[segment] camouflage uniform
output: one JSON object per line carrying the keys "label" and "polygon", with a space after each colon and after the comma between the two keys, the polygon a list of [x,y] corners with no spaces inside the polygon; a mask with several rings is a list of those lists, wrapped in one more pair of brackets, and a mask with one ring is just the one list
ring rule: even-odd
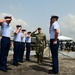
{"label": "camouflage uniform", "polygon": [[37,60],[38,63],[42,63],[43,58],[43,54],[44,48],[46,45],[46,37],[44,33],[40,33],[34,34],[34,31],[33,33],[36,37],[36,48],[37,46],[36,50]]}

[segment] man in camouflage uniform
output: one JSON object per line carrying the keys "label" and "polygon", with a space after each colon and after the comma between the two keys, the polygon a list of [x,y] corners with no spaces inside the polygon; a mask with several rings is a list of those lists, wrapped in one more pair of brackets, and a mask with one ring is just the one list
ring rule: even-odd
{"label": "man in camouflage uniform", "polygon": [[[42,29],[40,28],[39,28],[33,32],[32,35],[34,35],[36,38],[36,45],[37,49],[36,50],[37,60],[38,64],[42,64],[43,58],[43,53],[44,49],[46,46],[46,37],[44,33],[42,33]],[[34,33],[37,31],[38,29],[38,33]]]}

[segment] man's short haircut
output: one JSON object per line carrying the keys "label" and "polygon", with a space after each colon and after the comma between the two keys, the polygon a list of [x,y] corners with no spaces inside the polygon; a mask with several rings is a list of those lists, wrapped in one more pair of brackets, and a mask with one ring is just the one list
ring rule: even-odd
{"label": "man's short haircut", "polygon": [[59,17],[57,16],[51,16],[50,20],[53,20],[51,19],[56,18],[58,20]]}
{"label": "man's short haircut", "polygon": [[20,25],[16,25],[16,27],[23,27]]}
{"label": "man's short haircut", "polygon": [[26,33],[29,34],[32,32],[30,31],[28,32]]}
{"label": "man's short haircut", "polygon": [[26,29],[22,29],[22,31],[26,31]]}
{"label": "man's short haircut", "polygon": [[10,16],[5,16],[4,19],[11,19],[12,21],[12,17]]}
{"label": "man's short haircut", "polygon": [[39,30],[41,30],[40,26],[38,29]]}

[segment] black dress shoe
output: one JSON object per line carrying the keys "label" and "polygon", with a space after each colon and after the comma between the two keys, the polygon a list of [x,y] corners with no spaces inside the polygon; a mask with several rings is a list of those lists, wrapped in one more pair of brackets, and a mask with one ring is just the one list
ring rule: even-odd
{"label": "black dress shoe", "polygon": [[49,70],[48,73],[50,74],[54,74],[52,70]]}
{"label": "black dress shoe", "polygon": [[58,74],[58,72],[54,72],[54,74]]}
{"label": "black dress shoe", "polygon": [[21,63],[23,63],[23,61],[18,61]]}
{"label": "black dress shoe", "polygon": [[47,73],[52,74],[58,74],[58,72],[53,72],[53,70],[49,70],[49,72]]}
{"label": "black dress shoe", "polygon": [[18,65],[21,65],[19,62]]}
{"label": "black dress shoe", "polygon": [[26,59],[26,61],[30,61],[30,59]]}
{"label": "black dress shoe", "polygon": [[7,72],[7,69],[5,68],[1,68],[0,70],[4,72]]}
{"label": "black dress shoe", "polygon": [[18,64],[13,63],[14,66],[18,66]]}
{"label": "black dress shoe", "polygon": [[18,64],[13,63],[14,66],[22,65],[21,64],[17,63]]}
{"label": "black dress shoe", "polygon": [[8,70],[12,70],[13,69],[9,67],[5,68]]}

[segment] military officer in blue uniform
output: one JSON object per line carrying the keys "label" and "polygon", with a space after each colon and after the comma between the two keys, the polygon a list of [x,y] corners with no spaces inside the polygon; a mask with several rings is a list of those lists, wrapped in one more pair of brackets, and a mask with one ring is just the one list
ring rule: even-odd
{"label": "military officer in blue uniform", "polygon": [[21,40],[21,47],[19,53],[19,62],[23,63],[23,59],[25,47],[26,35],[26,29],[22,29],[22,33]]}
{"label": "military officer in blue uniform", "polygon": [[16,27],[17,29],[14,33],[14,49],[13,60],[13,64],[14,66],[18,66],[19,65],[18,61],[19,63],[19,53],[21,45],[21,35],[22,37],[21,28],[22,28],[21,25],[17,25]]}
{"label": "military officer in blue uniform", "polygon": [[10,25],[12,18],[11,16],[4,16],[6,17],[2,20],[0,20],[1,30],[2,34],[1,45],[0,58],[1,59],[0,62],[0,70],[5,71],[3,72],[8,72],[6,71],[12,69],[8,67],[7,64],[7,58],[10,47],[10,43],[11,31],[11,26]]}
{"label": "military officer in blue uniform", "polygon": [[50,31],[49,29],[50,33],[50,46],[52,57],[52,62],[53,64],[52,71],[49,71],[49,73],[51,73],[58,74],[59,70],[58,59],[58,55],[59,41],[58,37],[60,34],[60,27],[57,21],[58,21],[58,16],[52,16],[50,20]]}
{"label": "military officer in blue uniform", "polygon": [[30,51],[31,39],[31,32],[29,32],[31,31],[27,32],[26,39],[26,61],[30,61]]}

